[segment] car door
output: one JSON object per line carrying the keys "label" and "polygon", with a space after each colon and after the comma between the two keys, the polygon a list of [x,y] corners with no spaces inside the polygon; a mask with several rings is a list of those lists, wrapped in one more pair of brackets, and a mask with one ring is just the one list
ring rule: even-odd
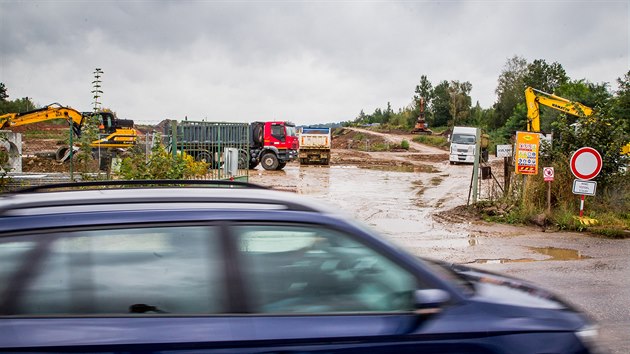
{"label": "car door", "polygon": [[213,349],[244,338],[239,337],[251,323],[249,319],[235,316],[231,299],[233,291],[227,280],[229,271],[224,257],[221,226],[207,223],[201,225],[155,224],[147,226],[100,226],[96,224],[85,227],[32,231],[22,234],[0,235],[0,351],[69,352],[155,352],[182,351],[196,352]]}
{"label": "car door", "polygon": [[[414,291],[430,286],[420,276],[377,249],[370,247],[356,235],[312,224],[249,223],[232,225],[230,229],[235,241],[240,272],[243,276],[246,310],[251,316],[251,324],[257,353],[486,353],[491,351],[475,340],[465,335],[426,332],[418,329],[432,321],[440,321],[439,317],[423,317],[414,313]],[[254,351],[252,344],[248,350]]]}

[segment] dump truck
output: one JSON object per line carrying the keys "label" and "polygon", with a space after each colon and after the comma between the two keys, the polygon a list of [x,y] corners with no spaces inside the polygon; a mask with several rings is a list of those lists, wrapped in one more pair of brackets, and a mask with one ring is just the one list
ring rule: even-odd
{"label": "dump truck", "polygon": [[282,121],[273,121],[246,123],[191,121],[186,120],[177,122],[174,135],[172,127],[167,126],[164,133],[168,138],[167,146],[171,149],[175,146],[178,151],[182,151],[192,156],[198,161],[208,162],[210,169],[220,168],[226,160],[226,149],[236,149],[238,153],[238,169],[253,169],[260,164],[266,170],[282,170],[287,163],[296,159],[298,151],[297,129],[293,123]]}
{"label": "dump truck", "polygon": [[303,127],[299,134],[299,150],[298,157],[301,165],[329,165],[330,161],[332,141],[331,130],[329,127],[316,128],[314,127]]}

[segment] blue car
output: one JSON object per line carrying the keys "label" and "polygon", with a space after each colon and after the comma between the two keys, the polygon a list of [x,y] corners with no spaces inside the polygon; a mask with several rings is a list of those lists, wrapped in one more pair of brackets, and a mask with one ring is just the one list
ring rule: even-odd
{"label": "blue car", "polygon": [[291,193],[270,190],[248,183],[213,181],[105,181],[41,186],[0,197],[0,352],[191,353],[594,353],[597,330],[584,315],[545,290],[509,277],[413,256],[339,211]]}

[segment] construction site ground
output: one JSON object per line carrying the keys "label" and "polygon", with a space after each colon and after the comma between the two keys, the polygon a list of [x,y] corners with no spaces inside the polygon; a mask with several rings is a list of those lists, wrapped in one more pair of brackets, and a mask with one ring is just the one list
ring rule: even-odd
{"label": "construction site ground", "polygon": [[[467,204],[471,201],[473,165],[449,165],[448,151],[412,142],[413,135],[398,132],[382,133],[356,128],[345,129],[334,135],[330,166],[301,166],[296,162],[289,163],[282,171],[249,170],[248,181],[321,200],[347,216],[358,220],[378,231],[392,242],[414,254],[504,273],[533,282],[553,291],[589,314],[599,323],[604,343],[613,353],[626,353],[630,345],[630,279],[630,239],[605,239],[582,233],[562,232],[551,226],[522,226],[484,222]],[[25,138],[24,145],[23,171],[33,173],[68,172],[67,164],[56,163],[52,157],[57,147],[58,139],[47,140]],[[479,182],[479,200],[493,199],[501,193],[504,165],[503,158],[491,157],[489,164],[493,177]],[[409,142],[409,149],[401,149],[402,140]]]}

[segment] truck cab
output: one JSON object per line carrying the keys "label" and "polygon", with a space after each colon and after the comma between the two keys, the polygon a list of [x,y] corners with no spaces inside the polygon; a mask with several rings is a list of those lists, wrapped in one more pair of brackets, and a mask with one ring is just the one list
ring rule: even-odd
{"label": "truck cab", "polygon": [[477,138],[478,135],[481,139],[481,154],[483,163],[488,161],[488,139],[487,135],[481,133],[480,128],[472,127],[463,127],[455,126],[449,138],[450,145],[449,160],[450,164],[465,163],[469,163],[471,164],[475,162]]}
{"label": "truck cab", "polygon": [[249,167],[254,168],[260,163],[265,170],[280,170],[284,168],[287,163],[297,158],[299,145],[296,126],[292,123],[284,121],[268,121],[264,122],[254,122],[251,124],[250,161]]}

